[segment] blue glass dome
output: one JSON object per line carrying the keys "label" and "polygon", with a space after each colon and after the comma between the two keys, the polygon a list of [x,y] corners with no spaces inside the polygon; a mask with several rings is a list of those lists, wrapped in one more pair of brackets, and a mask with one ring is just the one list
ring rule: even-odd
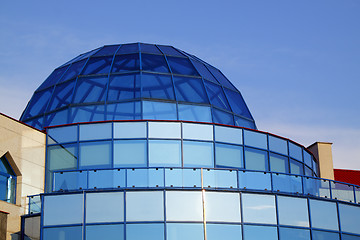
{"label": "blue glass dome", "polygon": [[228,79],[216,68],[196,57],[183,51],[170,46],[139,43],[108,45],[80,55],[54,70],[35,92],[19,120],[39,129],[46,127],[71,123],[100,121],[149,119],[164,120],[177,120],[203,122],[210,122],[256,129],[254,120],[240,93]]}

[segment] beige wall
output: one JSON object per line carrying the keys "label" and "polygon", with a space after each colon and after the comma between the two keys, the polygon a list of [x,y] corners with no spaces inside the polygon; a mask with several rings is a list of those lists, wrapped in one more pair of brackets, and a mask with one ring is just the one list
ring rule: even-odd
{"label": "beige wall", "polygon": [[27,196],[42,193],[44,189],[45,157],[45,143],[46,135],[42,132],[25,125],[4,115],[0,114],[0,157],[5,155],[12,166],[17,176],[17,185],[16,204],[11,204],[0,200],[0,211],[8,212],[7,226],[8,230],[7,239],[11,239],[10,234],[19,232],[20,230],[21,215],[27,214],[27,205],[28,201]]}
{"label": "beige wall", "polygon": [[320,177],[323,178],[330,179],[334,180],[333,162],[332,155],[332,143],[324,142],[316,142],[308,147],[308,150],[312,152],[319,163]]}

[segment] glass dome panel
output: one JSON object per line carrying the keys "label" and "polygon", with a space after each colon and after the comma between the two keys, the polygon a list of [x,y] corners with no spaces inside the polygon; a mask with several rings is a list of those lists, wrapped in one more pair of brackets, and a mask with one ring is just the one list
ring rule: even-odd
{"label": "glass dome panel", "polygon": [[107,57],[102,57],[90,58],[90,59],[86,65],[86,66],[83,72],[83,75],[98,74],[110,73],[109,72],[113,57],[111,56]]}
{"label": "glass dome panel", "polygon": [[174,91],[172,82],[171,77],[166,75],[148,74],[142,74],[141,78],[142,90],[142,96],[143,98],[147,98],[164,99],[175,100]]}
{"label": "glass dome panel", "polygon": [[104,46],[103,48],[93,55],[94,56],[99,56],[114,55],[115,52],[119,49],[119,45],[107,45],[109,46]]}
{"label": "glass dome panel", "polygon": [[121,46],[116,54],[123,54],[134,53],[139,51],[138,45],[140,44],[137,43],[134,43],[130,44],[125,44]]}
{"label": "glass dome panel", "polygon": [[72,64],[61,79],[60,79],[59,83],[61,83],[78,76],[81,71],[82,70],[84,65],[86,61],[87,60],[83,60],[79,62],[77,62]]}
{"label": "glass dome panel", "polygon": [[142,70],[147,71],[155,72],[159,72],[168,73],[169,71],[167,64],[164,57],[165,56],[157,55],[142,54],[141,56],[142,66]]}
{"label": "glass dome panel", "polygon": [[230,110],[228,103],[222,88],[220,86],[204,80],[211,104],[215,105],[214,106],[228,110]]}
{"label": "glass dome panel", "polygon": [[168,62],[172,71],[172,73],[178,74],[195,76],[199,76],[199,75],[192,64],[190,63],[189,59],[184,58],[172,57],[168,56],[170,57],[167,57]]}
{"label": "glass dome panel", "polygon": [[45,89],[50,86],[52,86],[58,82],[58,81],[69,67],[70,66],[66,66],[58,69],[55,69],[51,75],[45,80],[37,90],[38,91]]}
{"label": "glass dome panel", "polygon": [[108,102],[132,99],[140,98],[140,75],[138,74],[127,74],[125,75],[118,75],[112,76],[110,77],[110,81],[107,100]]}
{"label": "glass dome panel", "polygon": [[158,54],[162,54],[158,48],[154,45],[141,43],[140,46],[141,52],[147,53]]}
{"label": "glass dome panel", "polygon": [[204,103],[209,103],[206,92],[201,79],[182,77],[174,77],[174,81],[176,94],[178,102],[179,101],[189,102]]}
{"label": "glass dome panel", "polygon": [[105,101],[106,91],[106,86],[108,81],[108,77],[99,77],[97,78],[79,78],[77,82],[77,86],[74,94],[74,98],[73,103],[82,103],[97,102],[101,102]]}
{"label": "glass dome panel", "polygon": [[113,65],[113,67],[111,71],[112,73],[117,72],[136,71],[140,70],[139,58],[139,54],[135,53],[137,54],[116,55]]}

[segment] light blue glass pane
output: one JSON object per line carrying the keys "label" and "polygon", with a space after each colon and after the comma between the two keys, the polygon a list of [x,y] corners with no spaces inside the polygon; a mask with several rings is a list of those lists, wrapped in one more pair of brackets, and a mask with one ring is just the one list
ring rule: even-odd
{"label": "light blue glass pane", "polygon": [[165,186],[168,187],[192,187],[190,188],[197,187],[201,187],[201,170],[199,169],[175,169],[171,168],[169,169],[165,169]]}
{"label": "light blue glass pane", "polygon": [[89,223],[112,222],[119,222],[124,221],[124,192],[105,192],[103,193],[90,193],[86,194],[86,209],[85,207],[86,215],[86,222]]}
{"label": "light blue glass pane", "polygon": [[318,163],[314,160],[316,159],[312,158],[312,165],[314,172],[317,177],[319,177],[318,168]]}
{"label": "light blue glass pane", "polygon": [[94,225],[86,226],[86,240],[90,240],[109,239],[114,239],[115,235],[117,240],[123,240],[124,238],[124,228],[123,224],[112,224],[110,225]]}
{"label": "light blue glass pane", "polygon": [[257,172],[243,171],[238,171],[239,179],[239,188],[247,189],[260,190],[271,190],[271,177],[270,173]]}
{"label": "light blue glass pane", "polygon": [[169,57],[167,57],[167,60],[169,64],[173,74],[190,75],[194,76],[198,76],[199,75],[192,64],[191,63],[188,58]]}
{"label": "light blue glass pane", "polygon": [[114,138],[125,138],[123,139],[130,138],[146,138],[147,133],[147,129],[146,122],[132,122],[128,123],[124,122],[116,122],[118,123],[114,123]]}
{"label": "light blue glass pane", "polygon": [[71,103],[73,90],[75,84],[75,80],[59,85],[56,86],[53,94],[47,111],[51,111],[56,109],[67,105]]}
{"label": "light blue glass pane", "polygon": [[256,127],[254,121],[251,121],[244,118],[240,117],[236,115],[234,115],[235,125],[236,126],[243,127],[251,129],[256,129]]}
{"label": "light blue glass pane", "polygon": [[287,142],[285,139],[283,139],[269,135],[269,150],[272,151],[286,155],[288,155],[288,151]]}
{"label": "light blue glass pane", "polygon": [[243,148],[242,146],[238,146],[225,144],[219,144],[217,143],[215,148],[216,160],[216,166],[219,167],[239,168],[243,168]]}
{"label": "light blue glass pane", "polygon": [[216,123],[227,125],[234,125],[234,122],[233,115],[229,113],[219,110],[215,108],[213,108],[213,122]]}
{"label": "light blue glass pane", "polygon": [[316,228],[332,230],[339,230],[338,227],[338,219],[336,203],[327,201],[313,200],[311,198],[310,203],[310,208],[312,227]]}
{"label": "light blue glass pane", "polygon": [[149,122],[148,125],[148,137],[151,138],[156,138],[175,139],[180,139],[181,137],[181,127],[180,123],[170,122]]}
{"label": "light blue glass pane", "polygon": [[109,73],[111,65],[113,58],[112,56],[107,56],[109,57],[102,57],[90,58],[90,59],[86,64],[85,68],[83,71],[82,75],[99,74]]}
{"label": "light blue glass pane", "polygon": [[245,148],[245,168],[249,170],[267,171],[268,169],[268,161],[267,152],[265,151],[254,149],[249,148]]}
{"label": "light blue glass pane", "polygon": [[204,234],[203,225],[201,224],[190,224],[182,223],[184,224],[176,223],[168,223],[167,226],[167,240],[179,240],[190,239],[203,240],[204,238]]}
{"label": "light blue glass pane", "polygon": [[309,221],[308,210],[307,199],[303,198],[295,198],[278,196],[277,200],[278,208],[278,212],[279,224],[285,225],[296,226],[305,227],[309,227]]}
{"label": "light blue glass pane", "polygon": [[359,234],[360,234],[359,221],[360,223],[360,208],[359,206],[355,206],[343,204],[339,204],[339,210],[340,218],[341,230],[344,232]]}
{"label": "light blue glass pane", "polygon": [[[270,195],[248,194],[242,194],[243,219],[243,222],[256,223],[276,224],[275,198],[275,197]],[[288,237],[284,239],[289,239]]]}
{"label": "light blue glass pane", "polygon": [[213,167],[214,165],[214,156],[213,143],[203,142],[183,141],[183,163],[184,167]]}
{"label": "light blue glass pane", "polygon": [[154,167],[168,166],[179,167],[181,166],[181,142],[176,140],[149,140],[149,166]]}
{"label": "light blue glass pane", "polygon": [[289,167],[288,158],[283,156],[271,153],[270,154],[270,169],[272,172],[289,173]]}
{"label": "light blue glass pane", "polygon": [[[68,122],[68,109],[64,109],[50,114],[47,114],[44,121],[44,126],[53,126],[67,124]],[[36,126],[33,124],[32,124],[32,125]]]}
{"label": "light blue glass pane", "polygon": [[139,54],[129,54],[125,55],[117,55],[114,60],[113,66],[111,71],[112,73],[117,72],[137,71],[140,70]]}
{"label": "light blue glass pane", "polygon": [[146,74],[142,74],[141,76],[142,92],[142,98],[151,98],[164,99],[175,100],[173,84],[171,77],[172,76],[164,75]]}
{"label": "light blue glass pane", "polygon": [[312,167],[312,157],[310,153],[309,153],[304,150],[303,151],[304,161],[306,165],[310,167],[311,169]]}
{"label": "light blue glass pane", "polygon": [[41,213],[41,199],[40,195],[36,195],[38,196],[33,196],[29,197],[29,212],[30,214]]}
{"label": "light blue glass pane", "polygon": [[119,141],[115,141],[114,144],[114,167],[145,167],[147,164],[147,144],[146,140],[123,140]]}
{"label": "light blue glass pane", "polygon": [[179,120],[189,121],[202,122],[212,122],[211,113],[210,107],[204,106],[188,105],[182,104],[178,104],[179,118]]}
{"label": "light blue glass pane", "polygon": [[213,188],[237,188],[237,178],[236,171],[230,170],[220,170],[214,169],[216,170],[208,169],[204,169],[203,172],[203,183],[204,187]]}
{"label": "light blue glass pane", "polygon": [[107,109],[106,120],[134,120],[141,119],[141,105],[140,101],[138,102],[128,102],[113,104],[109,104],[107,105]]}
{"label": "light blue glass pane", "polygon": [[138,240],[142,239],[151,240],[164,240],[164,224],[162,223],[157,223],[153,224],[127,224],[126,227],[126,240]]}
{"label": "light blue glass pane", "polygon": [[97,170],[89,171],[88,174],[88,179],[89,189],[93,189],[98,188],[96,189],[107,188],[113,188],[126,187],[125,182],[126,170],[124,169],[116,169],[114,170]]}
{"label": "light blue glass pane", "polygon": [[79,138],[80,141],[88,140],[107,139],[111,139],[112,137],[112,124],[110,123],[100,123],[96,124],[82,124],[78,127],[80,127],[79,132],[80,137]]}
{"label": "light blue glass pane", "polygon": [[182,124],[183,132],[183,139],[201,140],[212,141],[213,141],[213,126],[208,124],[198,124],[188,123],[184,123]]}
{"label": "light blue glass pane", "polygon": [[330,188],[329,181],[313,178],[304,177],[303,179],[304,185],[304,193],[306,194],[315,196],[320,197],[330,198]]}
{"label": "light blue glass pane", "polygon": [[104,121],[105,117],[105,110],[104,105],[98,105],[94,106],[87,106],[77,107],[71,108],[70,123],[85,122]]}
{"label": "light blue glass pane", "polygon": [[291,159],[290,160],[290,171],[292,174],[303,175],[304,173],[303,168],[303,164],[295,160]]}
{"label": "light blue glass pane", "polygon": [[43,240],[77,240],[82,239],[82,226],[74,226],[72,227],[66,227],[48,228],[44,228],[43,231]]}
{"label": "light blue glass pane", "polygon": [[342,238],[340,239],[345,240],[360,240],[360,236],[356,236],[352,235],[342,234]]}
{"label": "light blue glass pane", "polygon": [[141,192],[126,192],[126,221],[164,221],[164,201],[163,197],[164,193],[163,191],[157,191],[145,192],[139,191]]}
{"label": "light blue glass pane", "polygon": [[332,196],[333,199],[337,199],[350,202],[354,202],[354,187],[351,185],[343,183],[335,182],[331,182],[331,186]]}
{"label": "light blue glass pane", "polygon": [[108,102],[125,100],[139,98],[140,96],[140,78],[139,74],[132,74],[130,75],[119,75],[111,76],[110,81],[107,100]]}
{"label": "light blue glass pane", "polygon": [[167,191],[166,194],[166,221],[197,221],[202,222],[203,220],[202,196],[202,191]]}
{"label": "light blue glass pane", "polygon": [[141,54],[142,70],[146,71],[157,72],[161,72],[168,73],[169,71],[167,64],[163,55],[158,55],[142,54],[144,53]]}
{"label": "light blue glass pane", "polygon": [[[258,226],[244,225],[244,240],[258,240],[262,239],[271,240],[278,240],[278,236],[277,229],[276,227],[262,226]],[[286,240],[291,240],[289,239],[283,239]]]}
{"label": "light blue glass pane", "polygon": [[222,88],[221,87],[221,86],[215,84],[207,81],[204,81],[210,101],[211,104],[217,107],[225,109],[231,111],[231,110],[228,103]]}
{"label": "light blue glass pane", "polygon": [[303,229],[289,228],[284,228],[280,227],[279,231],[280,239],[284,239],[299,240],[310,240],[310,230]]}
{"label": "light blue glass pane", "polygon": [[111,167],[111,142],[105,141],[101,142],[94,142],[80,143],[80,155],[79,168],[86,169],[97,168],[104,168]]}
{"label": "light blue glass pane", "polygon": [[73,103],[81,103],[98,102],[102,102],[105,100],[106,94],[106,85],[108,81],[107,77],[100,77],[96,78],[79,78],[77,81],[77,85],[76,89],[74,93],[74,98]]}
{"label": "light blue glass pane", "polygon": [[63,191],[72,190],[87,189],[87,173],[85,172],[81,172],[78,171],[74,172],[60,172],[54,173],[54,181],[53,179],[54,185],[54,190],[52,191],[59,191],[59,190]]}
{"label": "light blue glass pane", "polygon": [[177,117],[176,104],[171,103],[159,102],[154,102],[144,101],[143,104],[143,119],[165,120],[177,120]]}
{"label": "light blue glass pane", "polygon": [[66,195],[62,195],[44,196],[43,215],[43,225],[46,226],[52,225],[71,224],[77,224],[83,222],[83,194],[68,194]]}
{"label": "light blue glass pane", "polygon": [[64,143],[67,142],[76,142],[77,140],[77,126],[68,126],[64,127],[54,128],[50,128],[46,131],[48,131],[47,135],[48,137],[48,143],[46,144]]}
{"label": "light blue glass pane", "polygon": [[293,158],[300,161],[303,161],[302,154],[302,148],[300,146],[293,144],[295,143],[289,142],[289,155]]}
{"label": "light blue glass pane", "polygon": [[211,192],[207,191],[205,194],[205,211],[206,221],[217,222],[233,222],[240,223],[241,219],[240,214],[240,197],[239,193],[231,193]]}
{"label": "light blue glass pane", "polygon": [[222,239],[231,240],[240,240],[242,239],[241,230],[241,226],[239,225],[216,224],[215,224],[207,224],[206,226],[207,236],[207,240],[224,240]]}
{"label": "light blue glass pane", "polygon": [[252,131],[244,130],[244,143],[246,146],[250,146],[265,149],[267,149],[267,135],[263,133]]}
{"label": "light blue glass pane", "polygon": [[164,185],[164,169],[161,169],[155,168],[153,169],[127,169],[127,187],[163,187]]}
{"label": "light blue glass pane", "polygon": [[225,88],[224,90],[230,105],[233,112],[239,115],[252,119],[252,117],[240,93],[236,92],[230,90]]}
{"label": "light blue glass pane", "polygon": [[185,102],[198,103],[209,103],[202,80],[201,79],[182,77],[174,77],[175,91],[177,97],[177,101]]}
{"label": "light blue glass pane", "polygon": [[312,240],[340,240],[339,233],[330,232],[320,231],[313,230],[312,233]]}
{"label": "light blue glass pane", "polygon": [[242,129],[236,128],[227,127],[219,126],[215,126],[215,140],[221,142],[237,144],[242,144]]}
{"label": "light blue glass pane", "polygon": [[276,191],[291,193],[302,193],[302,181],[301,177],[288,175],[282,174],[272,174],[273,184],[273,190]]}

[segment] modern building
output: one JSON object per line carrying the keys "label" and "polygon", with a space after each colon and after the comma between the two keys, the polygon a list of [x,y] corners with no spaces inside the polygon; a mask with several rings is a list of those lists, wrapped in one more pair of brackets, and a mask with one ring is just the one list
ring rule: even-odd
{"label": "modern building", "polygon": [[105,46],[80,55],[54,70],[35,92],[18,122],[1,115],[1,140],[0,145],[2,165],[0,169],[2,202],[0,200],[1,219],[13,221],[11,230],[8,223],[7,239],[70,240],[116,239],[129,240],[141,239],[172,240],[192,239],[201,240],[253,240],[261,239],[278,240],[360,240],[360,186],[334,181],[330,143],[315,143],[307,148],[289,139],[258,130],[254,120],[240,92],[219,70],[195,56],[170,46],[138,43]]}

